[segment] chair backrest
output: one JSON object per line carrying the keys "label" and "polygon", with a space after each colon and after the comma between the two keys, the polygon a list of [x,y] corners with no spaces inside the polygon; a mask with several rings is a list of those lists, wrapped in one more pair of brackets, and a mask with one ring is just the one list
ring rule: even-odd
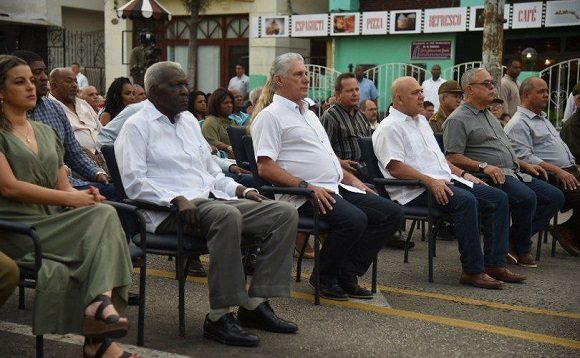
{"label": "chair backrest", "polygon": [[111,176],[114,185],[116,189],[120,201],[127,198],[126,192],[125,192],[116,160],[114,146],[107,145],[100,148],[103,155]]}
{"label": "chair backrest", "polygon": [[232,146],[236,161],[237,166],[245,169],[249,169],[249,161],[245,150],[244,149],[242,141],[243,136],[246,135],[246,131],[247,127],[243,126],[228,126],[227,129],[228,135]]}
{"label": "chair backrest", "polygon": [[271,184],[260,177],[258,171],[257,163],[255,158],[255,154],[253,146],[253,141],[251,135],[246,135],[242,136],[242,142],[243,148],[247,157],[249,166],[249,170],[251,170],[255,184],[256,184],[257,188],[261,188],[263,186],[271,186]]}
{"label": "chair backrest", "polygon": [[443,134],[438,133],[434,133],[435,138],[442,152],[445,154],[444,144],[443,139]]}
{"label": "chair backrest", "polygon": [[[357,139],[359,146],[361,150],[361,156],[359,161],[362,165],[366,166],[368,175],[372,183],[372,178],[383,178],[383,175],[379,167],[378,160],[374,152],[372,141],[372,137],[362,137]],[[383,185],[377,185],[376,188],[381,196],[389,197]]]}

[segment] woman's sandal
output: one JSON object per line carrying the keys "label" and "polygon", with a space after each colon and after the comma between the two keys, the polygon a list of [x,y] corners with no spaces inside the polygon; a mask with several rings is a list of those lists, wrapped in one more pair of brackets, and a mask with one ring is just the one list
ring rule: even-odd
{"label": "woman's sandal", "polygon": [[[83,358],[102,358],[107,350],[113,344],[113,340],[109,338],[85,338],[85,342],[83,346]],[[95,344],[100,344],[99,348],[93,356],[87,354],[86,349],[87,345],[93,345]],[[134,355],[126,351],[123,351],[122,355],[117,358],[130,358]]]}
{"label": "woman's sandal", "polygon": [[105,318],[103,314],[106,307],[112,305],[110,297],[103,295],[99,295],[94,299],[92,303],[101,302],[97,309],[94,317],[85,316],[82,326],[81,334],[89,338],[120,338],[125,336],[129,328],[129,324],[127,321],[123,322],[120,321],[120,316],[116,314],[112,314]]}

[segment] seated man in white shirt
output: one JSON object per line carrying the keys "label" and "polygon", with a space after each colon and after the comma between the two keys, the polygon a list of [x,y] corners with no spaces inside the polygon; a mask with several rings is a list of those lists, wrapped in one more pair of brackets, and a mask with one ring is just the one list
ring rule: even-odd
{"label": "seated man in white shirt", "polygon": [[[318,198],[322,219],[328,223],[330,230],[320,253],[319,266],[314,268],[319,271],[321,296],[329,299],[346,300],[350,297],[367,299],[372,298],[372,292],[358,285],[358,277],[364,274],[383,245],[401,225],[403,217],[401,209],[394,203],[379,196],[353,175],[342,169],[338,158],[333,150],[328,137],[318,117],[309,109],[305,100],[308,90],[309,79],[302,55],[294,53],[287,53],[279,56],[273,61],[267,85],[275,93],[271,104],[258,113],[252,125],[252,136],[260,176],[277,186],[309,188]],[[314,208],[312,204],[301,197],[282,196],[278,199],[292,202],[302,215],[311,215]],[[310,279],[310,284],[315,285],[314,274]]]}
{"label": "seated man in white shirt", "polygon": [[[296,234],[298,218],[295,208],[288,204],[264,199],[255,189],[245,187],[226,177],[211,158],[210,147],[203,137],[197,120],[188,110],[187,77],[178,63],[160,62],[148,67],[144,80],[149,99],[144,101],[144,107],[126,121],[115,143],[115,153],[125,190],[129,198],[166,206],[177,205],[178,214],[146,212],[147,230],[158,233],[175,233],[179,222],[177,215],[181,216],[184,222],[184,231],[191,235],[200,234],[206,238],[211,260],[209,272],[210,311],[204,323],[204,336],[219,342],[232,345],[255,346],[260,342],[257,336],[245,330],[241,326],[261,329],[279,333],[294,333],[298,329],[295,323],[278,318],[269,304],[268,297],[290,296],[290,272],[292,264],[292,248]],[[258,235],[263,238],[254,276],[247,292],[243,271],[240,249],[241,235]],[[234,306],[240,306],[236,317],[229,310]]]}
{"label": "seated man in white shirt", "polygon": [[[442,210],[453,214],[455,236],[458,240],[461,255],[462,271],[460,283],[482,288],[493,289],[502,287],[503,282],[519,282],[525,280],[524,276],[512,272],[507,269],[506,257],[508,252],[509,226],[509,208],[507,195],[499,189],[488,186],[475,177],[448,162],[440,150],[427,119],[419,114],[423,107],[424,96],[422,88],[413,77],[402,77],[392,82],[393,106],[389,111],[389,115],[380,123],[373,135],[373,148],[378,159],[380,168],[385,178],[414,179],[419,180],[427,185],[433,194],[436,202],[434,206]],[[415,206],[427,206],[428,194],[425,188],[385,186],[390,198],[402,205]],[[482,218],[482,228],[484,236],[484,252],[482,252],[480,242],[480,213]]]}
{"label": "seated man in white shirt", "polygon": [[97,138],[102,126],[97,117],[96,113],[88,102],[82,99],[77,96],[78,86],[73,71],[67,68],[57,68],[52,70],[49,77],[51,89],[49,97],[58,101],[61,105],[72,127],[75,137],[85,152],[101,167],[103,163],[102,158],[98,155],[96,146]]}

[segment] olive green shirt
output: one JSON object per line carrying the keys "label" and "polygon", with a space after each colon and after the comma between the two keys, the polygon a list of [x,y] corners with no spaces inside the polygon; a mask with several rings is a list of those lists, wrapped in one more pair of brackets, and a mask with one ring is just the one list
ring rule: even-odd
{"label": "olive green shirt", "polygon": [[237,124],[233,120],[226,118],[217,117],[209,114],[206,118],[201,129],[203,135],[210,145],[215,146],[220,143],[231,145],[229,137],[227,131],[227,127],[231,125],[236,126]]}
{"label": "olive green shirt", "polygon": [[429,120],[429,124],[431,127],[434,133],[439,134],[443,134],[443,124],[447,118],[447,116],[443,113],[441,109],[439,109]]}
{"label": "olive green shirt", "polygon": [[562,139],[567,145],[570,150],[574,156],[576,160],[576,164],[580,164],[580,109],[578,109],[564,124],[561,130],[560,135]]}

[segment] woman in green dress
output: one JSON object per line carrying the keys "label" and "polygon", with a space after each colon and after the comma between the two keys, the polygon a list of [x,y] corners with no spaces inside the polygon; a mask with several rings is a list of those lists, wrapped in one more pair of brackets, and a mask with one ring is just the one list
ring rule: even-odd
{"label": "woman in green dress", "polygon": [[[131,357],[110,339],[124,336],[129,328],[127,319],[118,315],[117,308],[122,309],[127,305],[128,288],[131,282],[131,262],[126,241],[115,208],[101,203],[104,199],[95,187],[79,192],[69,184],[66,170],[63,164],[63,148],[55,131],[46,125],[27,119],[27,112],[36,106],[34,78],[26,62],[17,57],[2,55],[0,59],[0,219],[20,222],[34,226],[40,238],[43,255],[42,266],[38,274],[33,316],[33,334],[58,333],[82,333],[86,338],[83,354],[90,357]],[[0,250],[22,265],[32,263],[34,259],[30,242],[17,235],[2,233],[0,237]]]}

